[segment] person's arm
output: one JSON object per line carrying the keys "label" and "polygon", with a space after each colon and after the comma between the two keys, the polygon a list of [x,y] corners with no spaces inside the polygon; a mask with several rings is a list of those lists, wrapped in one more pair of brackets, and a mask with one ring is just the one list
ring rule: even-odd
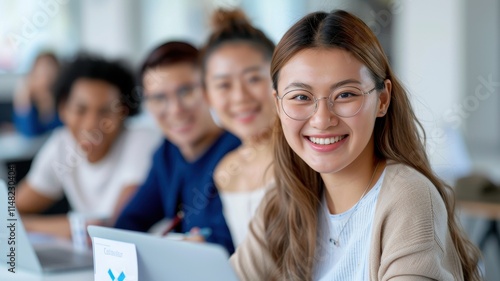
{"label": "person's arm", "polygon": [[20,80],[15,89],[13,101],[14,111],[22,113],[32,106],[31,97],[30,98],[29,80],[28,78],[23,78],[25,79]]}
{"label": "person's arm", "polygon": [[21,113],[26,112],[29,108],[36,107],[41,119],[48,119],[46,117],[52,117],[56,111],[55,104],[55,99],[50,89],[45,87],[41,88],[37,86],[33,85],[32,81],[30,76],[25,77],[27,78],[22,79],[16,87],[14,95],[13,103],[15,111]]}
{"label": "person's arm", "polygon": [[13,119],[16,130],[21,134],[27,137],[34,137],[44,133],[43,127],[40,123],[38,119],[38,114],[36,108],[34,108],[32,104],[29,107],[24,109],[21,111],[14,110],[13,115]]}
{"label": "person's arm", "polygon": [[23,180],[19,185],[16,190],[16,207],[18,211],[21,215],[28,214],[36,214],[41,212],[45,210],[54,204],[56,200],[53,199],[42,194],[35,190],[27,180]]}
{"label": "person's arm", "polygon": [[[380,263],[374,266],[379,267],[373,272],[372,279],[376,276],[378,280],[463,280],[460,262],[449,233],[447,221],[447,213],[444,203],[434,186],[429,182],[417,181],[416,186],[408,188],[409,183],[396,184],[402,191],[390,195],[392,203],[378,202],[379,206],[386,205],[385,219],[375,224],[375,229],[380,229],[380,244],[373,247],[372,251],[381,250],[372,254],[380,255]],[[415,179],[409,178],[409,182]]]}
{"label": "person's arm", "polygon": [[37,214],[47,209],[63,195],[63,189],[59,179],[56,173],[65,170],[57,170],[55,167],[64,168],[57,156],[63,143],[61,141],[64,132],[62,128],[60,131],[55,131],[45,143],[34,159],[27,176],[19,185],[16,189],[16,207],[22,217],[23,223],[28,231],[45,233],[56,235],[63,237],[70,237],[70,228],[66,215],[42,216]]}
{"label": "person's arm", "polygon": [[[271,272],[275,270],[276,266],[267,248],[267,244],[265,238],[264,213],[266,202],[266,198],[264,198],[250,224],[250,231],[245,239],[236,250],[234,254],[230,257],[230,262],[240,280],[244,281],[247,280],[269,280]],[[272,192],[265,195],[267,196],[274,196]]]}
{"label": "person's arm", "polygon": [[43,132],[40,123],[38,119],[38,113],[35,106],[32,102],[29,83],[29,79],[23,79],[17,86],[15,90],[13,102],[14,107],[13,114],[13,119],[16,130],[23,135],[29,137],[33,137],[39,135]]}
{"label": "person's arm", "polygon": [[149,173],[148,177],[144,184],[137,189],[137,191],[132,198],[123,209],[119,215],[115,223],[116,228],[146,232],[154,224],[163,218],[164,216],[162,200],[159,184],[155,173],[154,166],[153,166]]}
{"label": "person's arm", "polygon": [[223,209],[222,202],[214,186],[213,187],[212,194],[217,194],[208,200],[210,200],[205,211],[207,212],[207,216],[206,216],[209,221],[209,226],[212,230],[212,234],[206,239],[207,242],[214,243],[224,246],[227,250],[229,254],[233,253],[235,248],[233,242],[231,235],[223,214]]}
{"label": "person's arm", "polygon": [[44,216],[36,214],[45,210],[52,205],[55,201],[53,198],[47,197],[32,188],[28,181],[24,180],[21,183],[16,193],[16,207],[22,218],[24,226],[28,232],[38,232],[66,238],[70,238],[71,234],[68,220],[66,214],[58,215]]}
{"label": "person's arm", "polygon": [[31,232],[37,232],[59,237],[66,239],[71,239],[71,233],[70,224],[68,218],[66,214],[59,214],[57,215],[22,215],[21,217],[26,231]]}
{"label": "person's arm", "polygon": [[[114,212],[112,216],[111,223],[120,228],[141,231],[146,231],[155,223],[163,218],[162,200],[160,189],[161,188],[156,175],[158,167],[154,167],[162,162],[163,153],[164,147],[162,146],[155,151],[160,140],[159,136],[156,132],[143,128],[127,128],[126,141],[121,158],[120,162],[123,163],[120,174],[122,178],[123,182],[127,184],[122,190],[114,208]],[[153,205],[149,206],[148,199]]]}
{"label": "person's arm", "polygon": [[114,225],[118,217],[130,201],[136,192],[138,188],[138,185],[132,184],[134,185],[129,185],[125,187],[124,187],[117,200],[117,202],[114,209],[113,214],[109,221],[107,221],[108,224],[113,225]]}
{"label": "person's arm", "polygon": [[53,120],[54,116],[57,111],[55,103],[55,98],[52,92],[48,89],[42,90],[44,89],[40,89],[32,92],[31,97],[34,105],[37,109],[38,113],[38,119],[45,122],[42,123],[48,123],[48,121]]}

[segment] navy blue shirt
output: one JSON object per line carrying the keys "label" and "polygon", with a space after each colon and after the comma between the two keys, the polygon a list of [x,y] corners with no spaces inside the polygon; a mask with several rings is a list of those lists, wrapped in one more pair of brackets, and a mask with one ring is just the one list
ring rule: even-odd
{"label": "navy blue shirt", "polygon": [[193,162],[186,161],[178,148],[166,139],[155,153],[151,170],[145,183],[139,189],[120,215],[114,227],[138,231],[146,231],[154,224],[164,218],[174,218],[180,209],[185,214],[177,231],[188,232],[194,227],[202,228],[206,227],[212,229],[212,234],[205,240],[225,246],[229,253],[234,253],[234,247],[231,236],[223,215],[222,204],[212,177],[215,167],[225,154],[236,148],[240,145],[240,141],[228,132],[224,132],[201,157]]}
{"label": "navy blue shirt", "polygon": [[14,123],[17,131],[25,136],[30,137],[41,135],[58,127],[62,125],[62,123],[59,118],[57,112],[55,112],[53,118],[44,122],[39,118],[38,110],[32,105],[27,113],[19,113],[14,110],[13,117]]}

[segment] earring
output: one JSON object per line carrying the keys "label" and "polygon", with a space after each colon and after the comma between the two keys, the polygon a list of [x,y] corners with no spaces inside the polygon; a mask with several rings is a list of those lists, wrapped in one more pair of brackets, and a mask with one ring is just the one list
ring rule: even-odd
{"label": "earring", "polygon": [[209,111],[212,118],[214,122],[217,126],[222,128],[222,127],[219,117],[218,118],[217,114],[213,108],[209,108]]}

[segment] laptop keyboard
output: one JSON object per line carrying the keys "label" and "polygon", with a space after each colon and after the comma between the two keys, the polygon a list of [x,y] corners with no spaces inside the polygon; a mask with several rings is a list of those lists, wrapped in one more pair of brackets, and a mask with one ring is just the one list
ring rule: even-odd
{"label": "laptop keyboard", "polygon": [[36,253],[43,267],[51,267],[53,266],[64,267],[64,265],[74,265],[72,264],[83,262],[89,259],[88,255],[76,253],[66,249],[55,248],[53,249],[37,249]]}

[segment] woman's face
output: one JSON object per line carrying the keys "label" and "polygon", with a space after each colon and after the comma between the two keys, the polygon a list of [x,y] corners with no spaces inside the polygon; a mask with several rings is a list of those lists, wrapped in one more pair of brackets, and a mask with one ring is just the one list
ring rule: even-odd
{"label": "woman's face", "polygon": [[[358,159],[373,159],[368,157],[373,157],[373,140],[372,135],[376,118],[384,115],[391,96],[387,90],[374,90],[375,84],[368,68],[348,52],[340,49],[315,49],[304,49],[292,57],[283,67],[280,71],[277,94],[281,99],[286,93],[291,92],[286,98],[291,98],[290,94],[301,94],[305,90],[313,94],[315,98],[319,98],[317,111],[307,119],[300,121],[295,120],[286,115],[282,107],[282,101],[277,98],[276,103],[285,138],[291,147],[311,168],[320,173],[333,173],[346,167]],[[334,104],[348,100],[354,91],[343,91],[354,88],[360,89],[363,97],[363,103],[355,115],[351,117],[341,117],[331,112],[325,98],[329,97],[330,93],[334,93]],[[303,102],[306,95],[295,95],[293,102]],[[344,103],[344,108],[337,108],[339,112],[346,109]],[[385,87],[390,89],[390,81]]]}
{"label": "woman's face", "polygon": [[152,114],[166,137],[170,141],[175,145],[179,147],[188,147],[195,146],[201,142],[208,131],[215,127],[210,115],[209,108],[203,96],[199,69],[194,66],[190,63],[181,63],[177,64],[149,69],[144,74],[143,80],[144,90],[144,97],[146,101],[146,106]]}
{"label": "woman's face", "polygon": [[270,69],[270,63],[258,49],[247,43],[229,43],[222,46],[211,54],[206,63],[206,73],[205,77],[208,99],[223,127],[243,140],[255,137],[266,132],[270,129],[275,117],[275,109],[273,104],[272,83],[269,73]]}

